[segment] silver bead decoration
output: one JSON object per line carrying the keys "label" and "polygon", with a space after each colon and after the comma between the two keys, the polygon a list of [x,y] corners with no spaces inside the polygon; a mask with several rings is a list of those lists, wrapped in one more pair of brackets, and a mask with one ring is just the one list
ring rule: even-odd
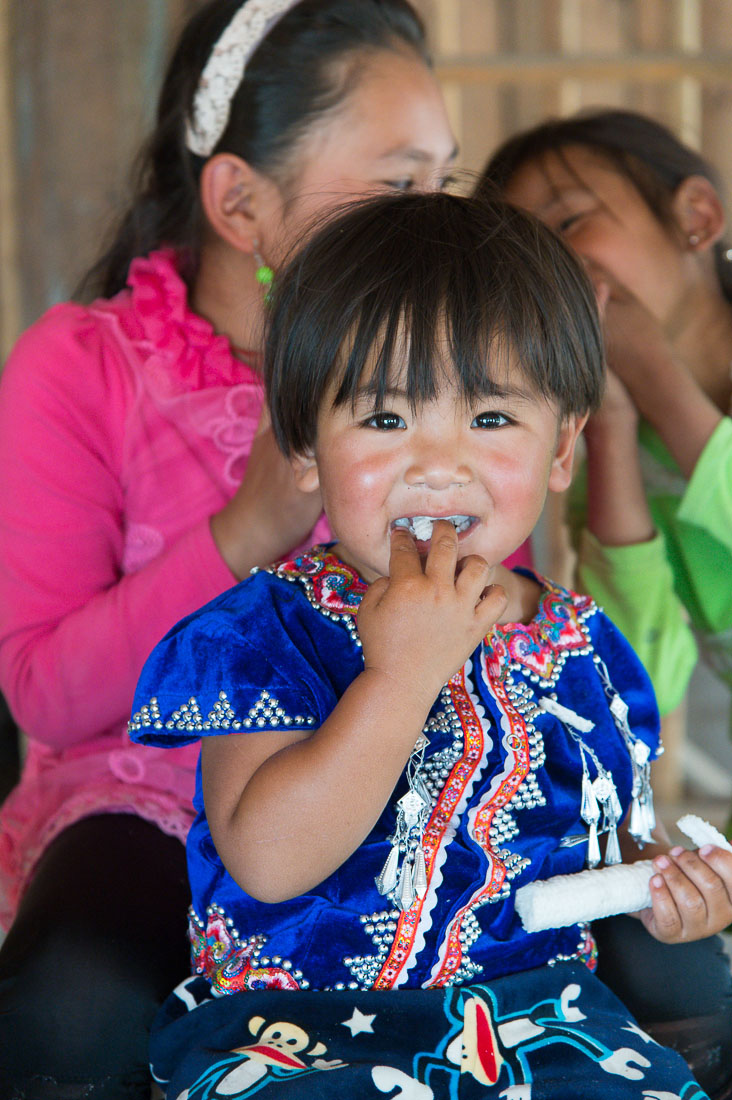
{"label": "silver bead decoration", "polygon": [[[324,606],[317,598],[311,576],[306,572],[293,572],[288,566],[293,563],[283,563],[268,568],[264,571],[293,583],[301,585],[310,604],[321,614],[326,618],[343,626],[356,646],[361,648],[361,642],[356,625],[356,616],[357,608],[340,611],[334,611]],[[316,546],[306,557],[318,563],[322,563],[328,553]]]}
{"label": "silver bead decoration", "polygon": [[[225,692],[221,691],[205,719],[197,699],[193,696],[174,710],[164,724],[167,729],[185,730],[190,733],[205,733],[219,730],[261,728],[279,728],[283,726],[314,726],[316,721],[315,717],[298,715],[293,718],[287,715],[276,697],[264,690],[255,704],[248,710],[246,719],[239,719]],[[147,728],[163,728],[158,702],[154,697],[134,715],[128,726],[129,732]]]}

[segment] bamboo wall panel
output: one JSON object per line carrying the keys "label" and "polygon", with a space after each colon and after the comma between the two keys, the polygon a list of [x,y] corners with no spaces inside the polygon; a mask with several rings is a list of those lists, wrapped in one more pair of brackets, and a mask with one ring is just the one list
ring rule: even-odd
{"label": "bamboo wall panel", "polygon": [[479,170],[492,146],[516,129],[526,127],[551,114],[565,114],[585,107],[608,105],[641,109],[659,118],[705,154],[718,167],[728,195],[732,189],[732,0],[443,0],[453,8],[450,40],[440,36],[441,22],[436,16],[442,0],[423,0],[418,4],[429,24],[441,79],[453,91],[448,100],[461,141],[463,166],[470,171]]}
{"label": "bamboo wall panel", "polygon": [[70,296],[80,276],[99,250],[100,240],[109,226],[110,215],[125,192],[131,161],[150,119],[154,98],[174,27],[186,5],[180,0],[5,0],[2,15],[6,41],[8,132],[3,153],[10,155],[14,170],[13,218],[16,236],[16,269],[2,271],[2,284],[14,288],[18,316],[3,316],[2,344],[6,351],[17,331],[31,322],[48,304]]}

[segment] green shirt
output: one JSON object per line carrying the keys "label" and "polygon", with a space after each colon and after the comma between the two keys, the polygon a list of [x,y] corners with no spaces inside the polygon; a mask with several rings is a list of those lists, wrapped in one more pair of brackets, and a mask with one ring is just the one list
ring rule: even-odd
{"label": "green shirt", "polygon": [[[688,484],[654,430],[643,424],[640,436],[644,483],[657,534],[648,542],[620,547],[603,547],[585,528],[578,537],[578,587],[592,595],[630,641],[651,677],[662,714],[673,709],[683,697],[700,650],[714,671],[732,687],[732,419],[724,418],[710,438]],[[586,497],[586,478],[583,470],[573,487],[572,526],[578,532],[582,522]]]}

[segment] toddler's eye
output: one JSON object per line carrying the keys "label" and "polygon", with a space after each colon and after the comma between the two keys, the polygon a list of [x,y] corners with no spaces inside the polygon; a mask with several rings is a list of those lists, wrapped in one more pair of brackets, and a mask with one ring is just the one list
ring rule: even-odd
{"label": "toddler's eye", "polygon": [[391,180],[385,180],[384,182],[385,186],[393,190],[403,192],[407,192],[412,190],[414,186],[414,180],[410,178],[403,178],[405,179]]}
{"label": "toddler's eye", "polygon": [[486,411],[477,415],[472,422],[471,427],[490,430],[502,427],[510,423],[509,418],[502,413],[495,411]]}
{"label": "toddler's eye", "polygon": [[396,414],[388,412],[382,412],[374,414],[365,421],[365,426],[381,431],[392,431],[406,428],[405,422],[402,417]]}

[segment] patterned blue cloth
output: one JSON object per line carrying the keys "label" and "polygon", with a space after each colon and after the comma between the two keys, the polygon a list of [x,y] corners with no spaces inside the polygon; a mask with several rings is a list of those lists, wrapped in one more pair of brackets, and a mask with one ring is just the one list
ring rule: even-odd
{"label": "patterned blue cloth", "polygon": [[[536,879],[583,869],[587,844],[560,848],[560,838],[588,834],[580,816],[582,757],[592,780],[601,766],[612,774],[623,810],[629,805],[632,777],[628,749],[608,708],[612,692],[601,678],[598,657],[604,662],[614,688],[629,706],[629,726],[653,751],[657,745],[658,717],[650,684],[629,646],[592,601],[544,581],[539,611],[532,623],[497,628],[437,698],[424,731],[429,741],[421,771],[433,805],[422,838],[428,889],[408,910],[401,909],[396,890],[383,897],[374,884],[391,850],[397,800],[409,790],[404,776],[367,840],[335,873],[304,896],[268,905],[245,895],[223,868],[210,837],[198,775],[195,822],[187,842],[193,901],[190,929],[194,967],[221,993],[255,989],[419,988],[486,980],[560,959],[591,957],[593,945],[587,929],[576,925],[527,935],[514,910],[513,889]],[[203,736],[319,727],[364,664],[353,617],[366,587],[354,571],[322,547],[251,577],[175,627],[158,646],[144,668],[136,698],[132,737],[153,745],[178,745]],[[551,695],[592,726],[582,734],[539,705]],[[292,811],[283,803],[283,819]]]}
{"label": "patterned blue cloth", "polygon": [[574,962],[527,971],[488,983],[431,990],[315,992],[286,993],[271,990],[216,998],[203,978],[192,978],[168,999],[153,1028],[153,1072],[171,1100],[219,1100],[223,1097],[302,1100],[376,1100],[385,1094],[396,1100],[709,1100],[677,1053],[656,1044],[634,1022],[617,999],[582,964]]}

